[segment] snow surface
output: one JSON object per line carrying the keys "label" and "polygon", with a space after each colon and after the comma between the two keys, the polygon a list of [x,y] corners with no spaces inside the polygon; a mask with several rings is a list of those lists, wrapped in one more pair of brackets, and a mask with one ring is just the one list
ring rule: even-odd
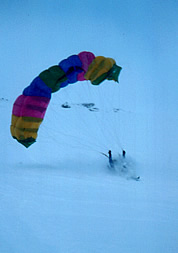
{"label": "snow surface", "polygon": [[[0,111],[1,115],[0,184],[0,253],[121,253],[178,253],[178,213],[177,192],[178,166],[177,145],[178,141],[177,130],[178,123],[177,112],[177,43],[175,35],[177,23],[177,1],[113,1],[108,7],[108,1],[91,1],[66,1],[7,1],[0,1],[1,18],[1,35],[0,40],[1,60],[0,64],[1,76]],[[119,84],[107,81],[96,88],[87,82],[82,82],[66,87],[53,95],[43,123],[40,128],[37,142],[27,149],[14,140],[10,134],[10,126],[12,107],[15,100],[36,76],[43,70],[55,64],[72,54],[78,53],[84,50],[92,51],[96,54],[115,58],[118,65],[123,66]],[[114,158],[119,161],[114,171],[108,167],[108,158],[101,153],[107,153],[110,148]],[[128,173],[121,173],[121,152],[125,148]],[[132,180],[133,175],[141,177],[140,181]],[[67,102],[70,108],[61,107]],[[85,106],[92,103],[93,107]]]}

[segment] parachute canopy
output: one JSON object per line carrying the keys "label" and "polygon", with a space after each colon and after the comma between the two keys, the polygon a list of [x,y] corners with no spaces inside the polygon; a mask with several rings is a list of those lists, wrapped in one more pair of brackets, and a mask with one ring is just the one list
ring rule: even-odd
{"label": "parachute canopy", "polygon": [[51,94],[68,85],[74,83],[78,81],[90,80],[93,85],[98,85],[106,79],[111,80],[118,82],[118,77],[121,71],[121,67],[117,66],[115,60],[111,58],[106,58],[103,56],[99,56],[95,57],[94,53],[84,51],[77,55],[73,55],[63,60],[57,65],[55,65],[44,71],[40,73],[38,77],[35,78],[29,86],[25,88],[22,94],[16,100],[13,106],[12,114],[11,127],[11,131],[12,137],[22,144],[26,147],[28,147],[36,141],[37,135],[38,130],[43,119],[47,108],[51,98]]}

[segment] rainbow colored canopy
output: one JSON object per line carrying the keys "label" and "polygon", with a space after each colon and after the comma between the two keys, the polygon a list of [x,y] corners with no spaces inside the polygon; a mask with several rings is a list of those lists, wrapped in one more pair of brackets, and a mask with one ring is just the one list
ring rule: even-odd
{"label": "rainbow colored canopy", "polygon": [[93,53],[84,51],[77,55],[73,55],[61,61],[59,65],[55,65],[44,71],[40,73],[38,77],[35,78],[29,86],[25,88],[22,94],[16,100],[13,106],[12,114],[11,127],[11,131],[12,137],[22,144],[26,147],[28,147],[36,141],[37,135],[38,130],[43,119],[47,108],[51,98],[51,93],[58,91],[61,88],[63,88],[70,84],[77,82],[77,81],[90,80],[93,85],[98,85],[106,79],[111,80],[118,82],[118,77],[121,71],[121,67],[117,66],[115,60],[111,58],[107,58],[100,56],[95,57]]}

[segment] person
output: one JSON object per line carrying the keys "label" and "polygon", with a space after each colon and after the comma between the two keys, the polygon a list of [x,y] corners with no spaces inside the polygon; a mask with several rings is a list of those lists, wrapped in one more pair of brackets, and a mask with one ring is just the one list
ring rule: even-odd
{"label": "person", "polygon": [[125,158],[126,152],[124,149],[122,153],[123,158]]}
{"label": "person", "polygon": [[114,162],[113,162],[111,150],[108,151],[109,157],[109,163],[111,168],[115,167],[114,166]]}

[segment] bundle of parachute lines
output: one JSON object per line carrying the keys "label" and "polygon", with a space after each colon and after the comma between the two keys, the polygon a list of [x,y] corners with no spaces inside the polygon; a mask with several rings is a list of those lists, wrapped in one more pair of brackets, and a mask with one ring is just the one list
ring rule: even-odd
{"label": "bundle of parachute lines", "polygon": [[65,87],[70,84],[74,83],[78,81],[90,80],[92,85],[98,85],[106,79],[111,80],[118,82],[118,77],[122,68],[116,64],[115,60],[111,58],[107,58],[103,56],[99,56],[95,57],[93,53],[84,51],[77,55],[73,55],[63,60],[57,65],[55,65],[46,70],[42,72],[33,80],[29,86],[25,88],[22,94],[18,97],[14,103],[12,112],[11,129],[11,133],[12,137],[16,139],[20,143],[26,147],[28,147],[36,141],[37,135],[38,130],[43,120],[47,108],[51,98],[51,94]]}

